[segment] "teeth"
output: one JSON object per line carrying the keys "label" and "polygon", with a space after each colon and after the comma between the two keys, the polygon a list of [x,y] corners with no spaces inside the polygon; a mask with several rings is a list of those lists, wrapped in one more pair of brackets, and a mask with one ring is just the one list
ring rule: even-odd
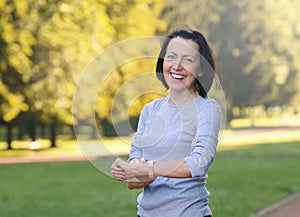
{"label": "teeth", "polygon": [[171,76],[176,79],[182,79],[185,77],[183,75],[175,74],[171,73]]}

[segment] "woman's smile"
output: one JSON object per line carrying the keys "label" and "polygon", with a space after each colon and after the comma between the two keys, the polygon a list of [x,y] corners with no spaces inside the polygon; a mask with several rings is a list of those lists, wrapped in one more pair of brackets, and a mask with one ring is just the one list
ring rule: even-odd
{"label": "woman's smile", "polygon": [[185,76],[181,74],[171,73],[172,78],[176,79],[177,80],[182,80],[187,76]]}

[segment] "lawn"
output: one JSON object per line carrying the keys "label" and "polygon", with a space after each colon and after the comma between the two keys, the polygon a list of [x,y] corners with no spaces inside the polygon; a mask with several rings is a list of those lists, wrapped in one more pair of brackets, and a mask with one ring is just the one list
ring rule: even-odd
{"label": "lawn", "polygon": [[292,142],[290,143],[264,144],[250,147],[227,151],[222,151],[217,154],[216,160],[209,172],[208,187],[211,193],[211,208],[213,209],[215,217],[225,217],[229,216],[246,217],[252,213],[273,203],[295,192],[300,190],[300,178],[299,174],[300,158],[300,142]]}
{"label": "lawn", "polygon": [[[68,163],[36,163],[0,166],[1,183],[0,188],[0,216],[9,217],[29,216],[34,217],[98,217],[121,217],[136,216],[136,195],[141,191],[137,190],[128,190],[124,184],[102,174],[88,162]],[[291,142],[289,143],[265,144],[245,147],[233,150],[219,150],[216,159],[209,173],[208,183],[207,187],[211,193],[210,205],[214,213],[214,217],[247,217],[252,213],[292,193],[300,190],[300,178],[299,174],[300,158],[300,142]]]}
{"label": "lawn", "polygon": [[100,173],[87,162],[77,162],[75,163],[43,163],[25,164],[5,166],[0,167],[1,180],[0,191],[0,216],[7,217],[21,217],[25,216],[36,217],[74,217],[121,216],[125,217],[130,216],[134,216],[135,210],[135,199],[137,192],[127,190],[125,185],[106,176]]}

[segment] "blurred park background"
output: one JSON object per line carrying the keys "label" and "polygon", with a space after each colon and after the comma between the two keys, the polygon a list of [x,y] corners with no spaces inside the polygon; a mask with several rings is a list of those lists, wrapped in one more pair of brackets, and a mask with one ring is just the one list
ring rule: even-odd
{"label": "blurred park background", "polygon": [[[72,115],[72,103],[77,83],[86,67],[93,58],[111,46],[121,41],[137,37],[164,36],[181,24],[186,24],[201,31],[208,39],[212,46],[216,57],[220,80],[226,97],[226,127],[222,135],[217,159],[210,173],[209,186],[212,196],[212,208],[216,217],[235,216],[239,217],[246,216],[288,195],[300,190],[298,170],[300,163],[300,40],[300,0],[268,0],[262,1],[240,0],[194,0],[188,1],[168,0],[0,0],[0,159],[49,155],[56,156],[80,155],[73,128],[77,121]],[[135,197],[139,191],[128,191],[124,185],[98,173],[85,162],[75,163],[52,163],[0,166],[0,216],[135,216]],[[139,113],[145,103],[160,96],[156,94],[146,94],[138,97],[128,111],[120,112],[117,123],[113,123],[110,115],[114,97],[121,86],[131,77],[150,70],[154,71],[154,61],[139,59],[117,67],[102,85],[96,98],[95,117],[98,128],[96,132],[89,122],[84,123],[89,140],[93,140],[99,132],[117,154],[121,141],[114,129],[114,124],[119,125],[129,120],[133,129],[135,129]],[[129,130],[123,134],[125,140],[132,140]],[[122,102],[127,100],[128,96],[124,93]],[[127,155],[126,148],[122,154]]]}

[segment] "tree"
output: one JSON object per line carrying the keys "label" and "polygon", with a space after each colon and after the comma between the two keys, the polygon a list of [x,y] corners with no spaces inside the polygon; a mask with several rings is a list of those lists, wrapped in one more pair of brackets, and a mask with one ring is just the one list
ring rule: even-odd
{"label": "tree", "polygon": [[[32,124],[36,120],[45,122],[51,126],[51,135],[55,137],[56,127],[59,123],[68,124],[72,124],[72,116],[71,111],[72,99],[77,79],[81,71],[93,55],[110,42],[110,28],[106,26],[108,17],[103,6],[95,1],[84,2],[80,1],[71,1],[67,2],[63,1],[51,2],[30,0],[26,1],[6,1],[1,8],[1,14],[3,17],[1,25],[2,29],[1,39],[3,50],[1,57],[2,66],[1,71],[3,86],[15,93],[17,99],[22,100],[30,111]],[[9,120],[15,119],[22,110],[17,107],[12,111],[19,111],[12,114],[10,104],[8,105],[10,113],[3,109],[4,117],[11,116]],[[107,40],[99,42],[100,35],[104,36]],[[99,25],[98,28],[94,28],[95,23],[100,23],[101,20],[103,25]],[[6,94],[2,97],[9,97],[10,102],[13,100],[12,96]],[[55,146],[55,138],[51,138],[52,146]],[[90,3],[89,7],[82,10],[86,3]],[[22,107],[22,102],[18,104]],[[105,22],[105,15],[107,18]]]}
{"label": "tree", "polygon": [[177,0],[172,1],[166,1],[164,9],[159,17],[168,24],[168,32],[172,32],[177,28],[181,28],[181,25],[185,26],[186,25],[198,29],[208,37],[211,32],[211,26],[218,24],[221,18],[221,12],[224,11],[224,5],[219,3],[218,0],[189,1],[189,3],[183,1]]}
{"label": "tree", "polygon": [[[26,111],[26,117],[33,121],[42,122],[50,126],[52,146],[54,147],[57,128],[60,124],[73,125],[72,108],[73,96],[81,74],[90,60],[107,47],[127,38],[154,34],[156,30],[164,27],[163,23],[156,17],[162,8],[162,2],[155,0],[142,1],[138,0],[132,1],[126,0],[105,1],[89,0],[85,1],[75,0],[59,1],[11,0],[6,0],[0,2],[0,27],[1,31],[0,40],[1,51],[0,68],[1,72],[0,93],[1,109],[0,113],[5,121],[11,122],[19,117],[18,124],[22,119],[21,113]],[[35,124],[31,124],[31,136],[35,137]],[[101,106],[110,108],[109,104],[101,102]],[[121,77],[126,74],[119,71]],[[110,86],[105,90],[110,92]],[[116,90],[121,83],[116,85]]]}
{"label": "tree", "polygon": [[[128,87],[123,94],[118,95],[118,100],[116,100],[116,96],[121,87],[136,76],[145,72],[150,66],[153,73],[153,77],[155,77],[153,59],[150,61],[139,61],[129,58],[133,56],[139,58],[147,56],[147,44],[146,39],[144,44],[137,42],[143,40],[142,37],[147,37],[155,35],[157,31],[161,30],[165,27],[165,23],[159,20],[159,15],[163,7],[161,1],[155,0],[151,0],[143,1],[139,0],[131,1],[117,1],[111,1],[106,5],[107,11],[110,17],[110,23],[115,31],[114,40],[114,44],[106,49],[90,63],[86,71],[89,75],[81,79],[80,84],[78,88],[78,92],[82,92],[82,96],[78,95],[78,103],[80,108],[74,108],[75,112],[79,119],[89,119],[92,124],[94,120],[94,115],[90,116],[95,102],[93,96],[97,95],[95,108],[98,125],[102,122],[113,124],[113,119],[118,122],[125,121],[129,118],[128,110],[119,110],[112,113],[113,107],[113,102],[117,103],[114,108],[123,108],[130,104],[132,97],[128,97],[129,94],[134,95],[131,91],[133,87]],[[89,102],[87,96],[93,95]],[[140,105],[139,111],[143,108]],[[82,107],[87,104],[86,108]],[[94,93],[98,90],[98,94]]]}
{"label": "tree", "polygon": [[[198,28],[207,35],[209,40],[213,45],[217,58],[218,67],[220,72],[223,87],[226,94],[228,113],[229,119],[231,119],[231,109],[235,106],[241,107],[261,105],[270,106],[291,103],[299,89],[299,64],[297,60],[299,57],[299,21],[297,13],[300,9],[299,2],[295,0],[281,1],[239,1],[217,0],[216,1],[202,2],[193,1],[190,9],[184,10],[184,2],[177,1],[169,2],[166,12],[166,18],[172,25],[179,22],[188,24]],[[177,6],[181,10],[176,10]]]}
{"label": "tree", "polygon": [[[252,55],[249,59],[250,61],[245,66],[243,70],[244,74],[257,74],[256,77],[259,78],[256,82],[255,93],[250,102],[253,105],[265,104],[266,106],[279,105],[290,103],[297,90],[297,71],[300,70],[298,61],[294,61],[299,58],[299,41],[295,27],[300,26],[300,22],[298,18],[299,2],[291,0],[289,1],[276,1],[276,3],[270,1],[258,2],[244,1],[237,4],[241,11],[247,11],[240,15],[241,19],[241,25],[245,27],[241,35],[242,42],[248,42],[248,50]],[[268,19],[266,19],[266,14],[268,14]]]}
{"label": "tree", "polygon": [[26,30],[20,32],[17,28],[18,22],[14,23],[16,21],[22,16],[22,20],[26,16],[21,6],[24,2],[20,1],[16,2],[16,8],[13,7],[11,1],[2,1],[0,5],[0,28],[1,32],[0,39],[0,44],[1,48],[0,55],[0,95],[1,106],[0,113],[4,122],[6,122],[7,128],[7,137],[8,149],[11,149],[12,135],[12,126],[13,122],[20,113],[28,110],[28,105],[26,102],[26,98],[22,92],[24,89],[25,85],[22,79],[22,74],[28,70],[31,64],[31,62],[28,56],[31,52],[30,46],[33,42],[32,37]]}

